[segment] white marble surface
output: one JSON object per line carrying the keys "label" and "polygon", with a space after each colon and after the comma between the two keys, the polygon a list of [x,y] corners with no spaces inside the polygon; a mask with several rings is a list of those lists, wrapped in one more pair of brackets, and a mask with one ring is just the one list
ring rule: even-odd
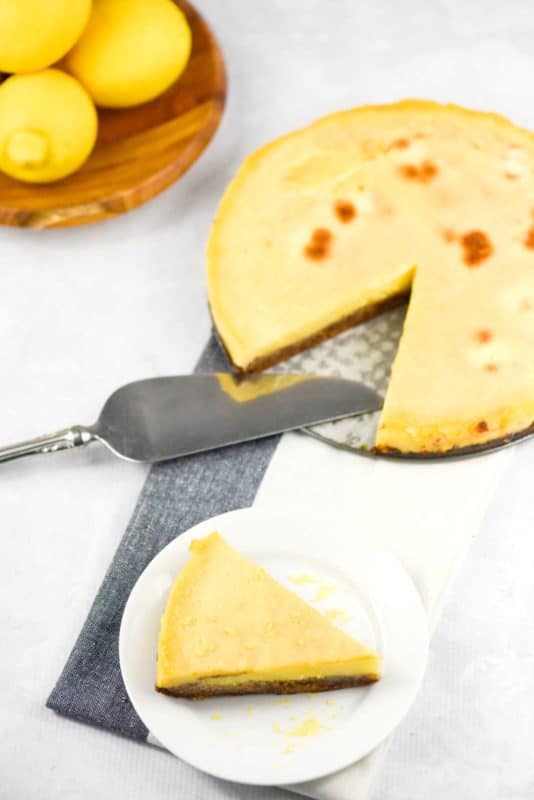
{"label": "white marble surface", "polygon": [[[229,105],[221,131],[204,157],[181,182],[149,205],[119,219],[93,227],[43,233],[0,229],[0,351],[2,402],[0,441],[5,443],[77,422],[91,421],[108,392],[125,381],[156,374],[189,371],[210,330],[203,287],[203,249],[207,230],[222,188],[244,154],[266,140],[330,110],[365,102],[381,102],[408,96],[431,97],[498,111],[534,129],[532,94],[534,18],[531,0],[361,1],[276,0],[271,3],[205,0],[198,4],[218,32],[227,57],[230,83]],[[0,597],[2,609],[0,800],[134,798],[167,799],[191,795],[178,784],[169,755],[57,717],[43,707],[46,696],[58,675],[130,515],[145,474],[145,468],[120,462],[96,448],[2,467],[0,485]],[[532,489],[534,469],[534,446],[518,448],[453,592],[433,642],[427,681],[414,709],[397,734],[376,793],[376,800],[472,800],[526,800],[534,795],[534,772],[530,750],[534,712],[534,649],[531,635],[534,595],[531,573],[534,556]],[[254,794],[272,800],[283,793],[267,791]],[[212,783],[209,797],[217,800],[217,783]]]}

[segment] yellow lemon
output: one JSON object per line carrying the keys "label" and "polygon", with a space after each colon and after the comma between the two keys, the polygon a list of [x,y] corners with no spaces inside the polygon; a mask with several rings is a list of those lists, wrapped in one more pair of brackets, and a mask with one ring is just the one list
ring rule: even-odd
{"label": "yellow lemon", "polygon": [[178,77],[184,69],[189,57],[191,48],[191,33],[185,16],[172,0],[94,0],[92,13],[88,24],[81,38],[66,58],[67,68],[82,82],[98,105],[106,107],[126,107],[139,104],[152,99],[168,88]]}
{"label": "yellow lemon", "polygon": [[78,39],[88,21],[91,8],[91,0],[0,0],[0,71],[11,73],[30,72],[43,69],[63,57]]}
{"label": "yellow lemon", "polygon": [[13,177],[24,181],[39,183],[57,180],[75,171],[86,160],[95,143],[97,131],[97,114],[93,103],[85,89],[71,76],[54,68],[39,72],[12,76],[0,85],[0,170]]}

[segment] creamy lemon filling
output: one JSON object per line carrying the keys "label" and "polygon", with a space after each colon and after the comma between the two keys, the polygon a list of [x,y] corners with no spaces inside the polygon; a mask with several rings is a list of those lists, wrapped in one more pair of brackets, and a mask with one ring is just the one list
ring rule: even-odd
{"label": "creamy lemon filling", "polygon": [[[271,325],[266,317],[261,332],[247,328],[244,332],[236,326],[232,307],[239,302],[246,303],[246,298],[234,300],[228,305],[225,288],[218,292],[215,287],[210,294],[210,307],[213,319],[218,330],[236,365],[246,370],[253,361],[303,341],[344,318],[395,296],[407,293],[411,287],[415,267],[411,265],[400,264],[391,269],[387,276],[376,279],[360,291],[348,292],[346,297],[335,306],[310,314],[311,305],[303,288],[295,289],[295,308],[292,314],[288,315],[283,335],[278,326]],[[304,314],[300,309],[306,309]]]}
{"label": "creamy lemon filling", "polygon": [[187,683],[196,682],[206,687],[211,686],[237,686],[257,682],[279,682],[315,680],[319,681],[326,678],[367,676],[378,679],[380,672],[380,658],[374,654],[366,657],[339,662],[309,665],[305,664],[295,665],[282,669],[253,671],[234,674],[220,675],[190,673],[183,675],[161,674],[158,678],[158,687],[163,688],[173,688]]}

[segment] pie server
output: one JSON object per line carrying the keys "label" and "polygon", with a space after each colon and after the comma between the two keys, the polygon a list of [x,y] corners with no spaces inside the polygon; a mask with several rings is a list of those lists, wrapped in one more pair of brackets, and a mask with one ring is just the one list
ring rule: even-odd
{"label": "pie server", "polygon": [[153,463],[271,435],[306,426],[378,410],[382,405],[382,399],[371,389],[360,383],[346,379],[292,374],[263,374],[244,378],[226,373],[214,373],[202,375],[170,376],[137,381],[119,388],[107,399],[96,423],[87,426],[76,425],[62,431],[0,449],[0,462],[38,453],[46,453],[86,445],[95,441],[103,443],[115,454],[129,461]]}

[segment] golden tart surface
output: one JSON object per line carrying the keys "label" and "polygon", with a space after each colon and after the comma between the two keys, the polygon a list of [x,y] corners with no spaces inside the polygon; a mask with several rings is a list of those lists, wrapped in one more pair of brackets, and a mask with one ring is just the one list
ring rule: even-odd
{"label": "golden tart surface", "polygon": [[534,135],[497,116],[424,101],[406,101],[388,106],[365,107],[335,114],[278,140],[248,157],[226,192],[213,227],[208,248],[208,292],[214,322],[233,363],[239,370],[261,369],[377,312],[411,290],[409,309],[385,401],[376,442],[378,449],[408,452],[439,452],[483,443],[528,429],[534,422]]}

